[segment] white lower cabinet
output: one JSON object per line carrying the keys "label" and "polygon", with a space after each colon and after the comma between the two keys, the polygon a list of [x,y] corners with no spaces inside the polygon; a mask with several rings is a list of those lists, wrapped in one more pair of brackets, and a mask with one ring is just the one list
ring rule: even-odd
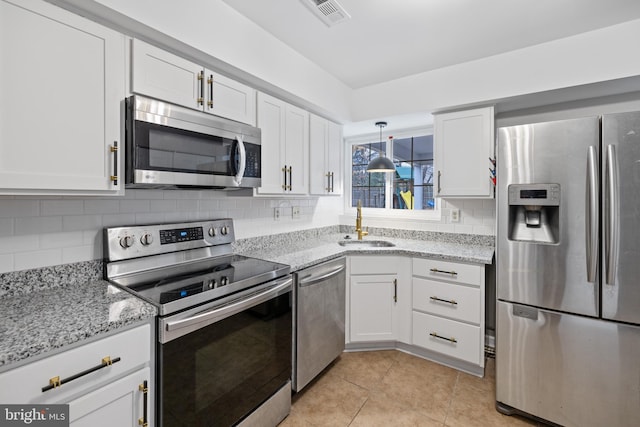
{"label": "white lower cabinet", "polygon": [[[135,373],[107,385],[95,391],[70,402],[70,426],[77,427],[99,427],[128,426],[135,427],[149,422],[150,395],[148,391],[148,383],[150,376],[150,368],[144,368]],[[144,393],[145,381],[147,385],[147,394]],[[148,410],[145,414],[145,405]]]}
{"label": "white lower cabinet", "polygon": [[484,370],[485,286],[484,265],[397,256],[358,256],[349,256],[349,270],[347,345],[351,349],[364,349],[394,346],[413,353],[481,376]]}
{"label": "white lower cabinet", "polygon": [[412,318],[413,323],[412,340],[413,345],[421,347],[438,354],[477,366],[481,372],[484,366],[484,281],[484,265],[469,264],[418,258],[414,258],[412,272],[413,311]]}
{"label": "white lower cabinet", "polygon": [[349,260],[349,333],[348,340],[353,343],[399,341],[407,342],[410,337],[410,259],[404,257],[390,256],[351,256]]}
{"label": "white lower cabinet", "polygon": [[153,386],[151,350],[152,335],[150,323],[95,341],[7,371],[0,374],[0,384],[11,384],[11,387],[0,387],[0,402],[7,404],[69,404],[70,420],[72,426],[138,426],[139,421],[153,425]]}

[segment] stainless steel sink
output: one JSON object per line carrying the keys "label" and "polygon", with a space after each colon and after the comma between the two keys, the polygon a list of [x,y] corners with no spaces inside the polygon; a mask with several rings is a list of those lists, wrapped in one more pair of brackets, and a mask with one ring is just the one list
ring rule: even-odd
{"label": "stainless steel sink", "polygon": [[387,241],[377,240],[344,240],[337,243],[342,246],[361,247],[394,247],[395,244]]}

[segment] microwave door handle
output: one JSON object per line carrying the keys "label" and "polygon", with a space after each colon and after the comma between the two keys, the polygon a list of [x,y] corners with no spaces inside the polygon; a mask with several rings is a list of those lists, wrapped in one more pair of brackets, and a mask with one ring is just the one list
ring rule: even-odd
{"label": "microwave door handle", "polygon": [[234,180],[237,185],[241,185],[242,178],[243,178],[246,166],[246,152],[242,137],[240,134],[237,138],[237,148],[239,152],[240,158],[240,164],[235,175]]}

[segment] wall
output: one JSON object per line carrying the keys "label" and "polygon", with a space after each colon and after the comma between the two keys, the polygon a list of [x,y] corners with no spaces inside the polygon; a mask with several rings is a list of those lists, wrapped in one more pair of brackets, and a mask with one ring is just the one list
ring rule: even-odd
{"label": "wall", "polygon": [[[398,229],[428,231],[463,234],[495,235],[495,200],[474,200],[450,199],[441,201],[441,210],[442,216],[439,221],[431,221],[389,216],[383,217],[363,214],[363,226]],[[340,225],[355,226],[355,213],[340,216]],[[460,209],[460,221],[456,223],[450,221],[450,209]]]}
{"label": "wall", "polygon": [[[342,211],[343,201],[341,197],[312,197],[291,199],[244,197],[218,191],[146,190],[127,190],[125,196],[116,198],[98,197],[85,198],[73,197],[50,197],[0,196],[0,273],[102,258],[102,227],[112,226],[231,217],[236,225],[236,238],[240,239],[255,236],[334,225],[338,223],[338,213]],[[292,219],[289,206],[301,206],[301,218]],[[282,207],[285,213],[278,222],[273,219],[273,207]]]}
{"label": "wall", "polygon": [[422,73],[360,89],[354,92],[352,115],[354,121],[364,120],[368,118],[419,112],[431,112],[440,109],[486,102],[545,91],[640,75],[640,56],[633,53],[637,51],[637,42],[640,38],[640,19],[629,22],[469,62]]}

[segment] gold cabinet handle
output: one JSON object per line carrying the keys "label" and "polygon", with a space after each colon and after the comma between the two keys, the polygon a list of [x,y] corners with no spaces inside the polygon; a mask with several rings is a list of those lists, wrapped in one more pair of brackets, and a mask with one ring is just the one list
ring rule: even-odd
{"label": "gold cabinet handle", "polygon": [[109,356],[105,356],[102,360],[100,364],[79,373],[73,375],[67,378],[62,379],[58,376],[53,377],[49,379],[49,384],[42,388],[42,393],[58,387],[62,385],[106,367],[110,366],[122,360],[119,356],[113,359]]}
{"label": "gold cabinet handle", "polygon": [[457,276],[458,273],[454,271],[441,270],[436,268],[433,268],[429,270],[433,273],[435,273],[448,274],[452,276]]}
{"label": "gold cabinet handle", "polygon": [[439,298],[434,296],[430,296],[430,299],[433,301],[438,302],[442,302],[447,303],[453,305],[457,305],[458,303],[454,300],[448,300]]}
{"label": "gold cabinet handle", "polygon": [[119,180],[118,173],[118,142],[114,140],[113,145],[110,145],[110,152],[113,153],[113,175],[110,176],[110,178],[113,183],[113,185],[118,185],[118,178]]}
{"label": "gold cabinet handle", "polygon": [[148,427],[148,381],[146,380],[141,384],[139,385],[139,389],[143,394],[143,417],[138,419],[138,424],[142,427]]}
{"label": "gold cabinet handle", "polygon": [[197,76],[197,79],[199,83],[199,91],[197,100],[197,104],[201,106],[204,105],[204,71],[200,71]]}
{"label": "gold cabinet handle", "polygon": [[431,332],[430,335],[430,336],[443,340],[453,343],[457,343],[459,341],[453,337],[450,338],[446,337],[440,335],[435,332]]}

